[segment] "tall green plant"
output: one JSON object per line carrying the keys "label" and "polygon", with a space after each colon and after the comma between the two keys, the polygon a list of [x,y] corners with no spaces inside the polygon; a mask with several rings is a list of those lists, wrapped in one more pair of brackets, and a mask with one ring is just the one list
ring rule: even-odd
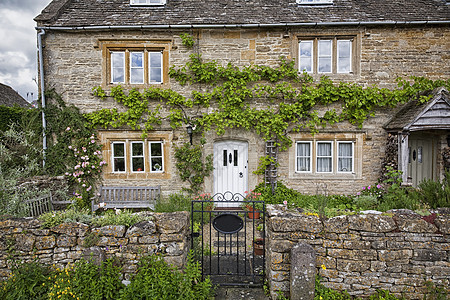
{"label": "tall green plant", "polygon": [[208,155],[204,160],[203,155],[202,147],[198,145],[190,145],[189,143],[185,143],[180,147],[175,148],[176,167],[181,178],[181,180],[186,181],[190,183],[190,187],[184,189],[191,194],[196,194],[202,189],[205,178],[210,175],[213,169],[212,155]]}

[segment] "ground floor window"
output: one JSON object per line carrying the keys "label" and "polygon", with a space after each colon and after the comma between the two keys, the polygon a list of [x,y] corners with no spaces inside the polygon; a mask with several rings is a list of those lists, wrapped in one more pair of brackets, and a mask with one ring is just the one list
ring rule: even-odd
{"label": "ground floor window", "polygon": [[354,147],[355,141],[320,141],[296,141],[296,152],[295,156],[296,166],[295,172],[302,173],[354,173],[354,168],[355,154]]}
{"label": "ground floor window", "polygon": [[111,141],[112,154],[111,158],[112,170],[115,173],[124,173],[129,172],[133,173],[156,172],[164,172],[164,145],[163,141],[151,141],[146,143],[141,141]]}

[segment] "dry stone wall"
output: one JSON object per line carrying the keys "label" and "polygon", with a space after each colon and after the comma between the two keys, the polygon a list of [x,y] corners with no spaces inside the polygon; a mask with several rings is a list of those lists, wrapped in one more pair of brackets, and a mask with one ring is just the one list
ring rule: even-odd
{"label": "dry stone wall", "polygon": [[185,264],[189,247],[188,239],[189,225],[189,214],[185,212],[177,212],[173,213],[148,213],[153,219],[149,221],[143,221],[129,227],[123,226],[114,226],[92,227],[82,223],[66,223],[47,229],[42,229],[42,222],[35,218],[7,219],[0,221],[0,280],[6,278],[10,272],[11,262],[10,258],[14,256],[15,260],[28,261],[35,259],[46,264],[54,264],[58,267],[63,267],[70,263],[74,263],[83,257],[88,258],[93,255],[97,258],[118,258],[123,264],[123,271],[126,278],[137,269],[137,264],[140,257],[147,255],[158,253],[164,254],[165,261],[180,268]]}
{"label": "dry stone wall", "polygon": [[291,284],[290,279],[291,262],[295,260],[292,256],[292,249],[301,242],[312,246],[316,254],[316,268],[325,286],[338,290],[347,290],[351,295],[366,296],[375,293],[377,289],[387,290],[396,295],[402,295],[412,299],[422,299],[427,292],[426,281],[431,281],[437,286],[448,288],[450,284],[450,209],[440,209],[425,217],[408,210],[398,210],[383,214],[372,212],[365,214],[342,216],[322,220],[318,217],[285,210],[283,206],[268,205],[267,236],[267,271],[271,293],[275,300],[277,290],[289,294]]}

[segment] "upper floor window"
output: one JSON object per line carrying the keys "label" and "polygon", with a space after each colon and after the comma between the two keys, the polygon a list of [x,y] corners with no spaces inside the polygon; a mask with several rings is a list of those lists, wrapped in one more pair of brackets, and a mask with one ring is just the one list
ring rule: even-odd
{"label": "upper floor window", "polygon": [[300,4],[332,4],[333,2],[333,0],[297,0],[297,3]]}
{"label": "upper floor window", "polygon": [[130,4],[133,5],[162,5],[166,4],[166,0],[130,0]]}
{"label": "upper floor window", "polygon": [[146,83],[153,84],[159,84],[163,83],[163,51],[150,51],[146,49],[138,51],[130,50],[126,49],[121,51],[113,50],[110,51],[110,60],[111,64],[110,69],[110,82],[114,84],[142,84]]}
{"label": "upper floor window", "polygon": [[353,50],[354,44],[353,39],[349,38],[307,38],[299,40],[299,55],[298,53],[299,69],[300,72],[306,71],[307,73],[340,74],[338,73],[345,74],[353,73]]}

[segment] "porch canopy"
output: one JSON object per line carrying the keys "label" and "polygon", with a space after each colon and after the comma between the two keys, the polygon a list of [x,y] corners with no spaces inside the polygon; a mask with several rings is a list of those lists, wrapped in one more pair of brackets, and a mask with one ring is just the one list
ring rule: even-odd
{"label": "porch canopy", "polygon": [[449,92],[443,87],[435,89],[432,93],[432,99],[425,104],[419,104],[419,99],[415,99],[410,101],[401,108],[384,127],[386,131],[398,134],[398,158],[399,170],[403,171],[402,179],[406,184],[408,177],[408,169],[409,153],[408,149],[409,141],[409,135],[413,132],[428,131],[432,130],[441,135],[449,135],[447,138],[450,144],[450,101]]}

